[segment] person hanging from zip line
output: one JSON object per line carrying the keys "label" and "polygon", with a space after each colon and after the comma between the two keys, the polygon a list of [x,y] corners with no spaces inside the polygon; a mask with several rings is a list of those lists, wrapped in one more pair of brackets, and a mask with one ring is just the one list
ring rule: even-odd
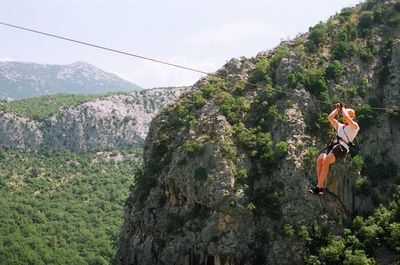
{"label": "person hanging from zip line", "polygon": [[[322,151],[319,156],[316,163],[317,183],[315,187],[309,190],[309,192],[315,195],[323,195],[325,191],[324,187],[325,181],[329,173],[329,169],[330,165],[343,159],[349,151],[349,147],[353,146],[353,141],[360,129],[358,124],[353,120],[355,117],[355,111],[341,103],[337,103],[336,107],[328,116],[329,121],[336,131],[336,135]],[[335,117],[340,115],[342,114],[344,124],[340,123]]]}

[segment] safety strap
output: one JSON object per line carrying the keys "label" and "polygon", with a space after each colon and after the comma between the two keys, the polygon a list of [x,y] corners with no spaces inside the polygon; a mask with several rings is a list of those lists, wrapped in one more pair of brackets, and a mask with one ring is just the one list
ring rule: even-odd
{"label": "safety strap", "polygon": [[[343,126],[343,131],[347,139],[347,140],[346,144],[350,147],[354,147],[355,146],[353,142],[350,141],[348,136],[346,132],[345,131],[345,127],[346,125]],[[343,139],[338,136],[338,138],[342,139],[343,141]]]}

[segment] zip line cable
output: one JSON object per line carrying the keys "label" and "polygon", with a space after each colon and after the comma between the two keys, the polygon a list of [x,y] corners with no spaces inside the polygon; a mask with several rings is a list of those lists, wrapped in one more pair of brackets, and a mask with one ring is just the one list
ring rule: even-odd
{"label": "zip line cable", "polygon": [[58,35],[47,33],[45,32],[32,29],[11,24],[2,22],[0,20],[0,24],[6,26],[26,31],[51,37],[64,40],[67,41],[77,43],[83,45],[101,49],[112,52],[129,56],[134,57],[141,59],[171,66],[203,74],[209,74],[208,72],[202,71],[188,67],[175,64],[164,61],[151,58],[131,53],[98,45],[69,38]]}
{"label": "zip line cable", "polygon": [[[74,39],[41,31],[36,30],[3,22],[0,21],[0,25],[6,26],[38,34],[71,42],[95,48],[132,57],[153,62],[170,66],[202,74],[215,76],[218,77],[218,74],[211,73],[193,68],[176,64],[161,60],[152,58],[123,51],[111,48]],[[282,93],[296,97],[300,97],[304,99],[318,102],[323,104],[327,104],[331,105],[333,103],[329,102],[320,100],[306,97],[278,89],[270,88],[273,91],[277,92]],[[380,110],[395,111],[400,111],[400,108],[388,108],[370,107],[370,109]],[[251,82],[244,81],[243,83],[255,87],[263,88],[265,87]]]}

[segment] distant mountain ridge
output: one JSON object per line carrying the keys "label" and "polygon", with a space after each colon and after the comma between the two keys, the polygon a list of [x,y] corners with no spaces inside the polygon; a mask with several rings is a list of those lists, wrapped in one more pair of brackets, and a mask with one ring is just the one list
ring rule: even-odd
{"label": "distant mountain ridge", "polygon": [[125,92],[143,89],[135,84],[125,80],[114,74],[106,72],[86,62],[79,61],[68,65],[56,65],[21,62],[0,62],[0,99],[19,99],[59,93],[86,94],[96,94],[119,91]]}

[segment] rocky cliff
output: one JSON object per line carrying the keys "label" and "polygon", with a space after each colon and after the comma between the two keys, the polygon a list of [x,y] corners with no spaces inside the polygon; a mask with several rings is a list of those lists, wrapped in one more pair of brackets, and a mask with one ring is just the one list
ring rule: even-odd
{"label": "rocky cliff", "polygon": [[4,146],[35,150],[48,146],[58,149],[77,151],[100,149],[106,147],[142,146],[152,118],[165,106],[178,98],[183,88],[156,88],[158,89],[145,90],[128,94],[111,96],[88,102],[69,108],[62,108],[45,121],[37,121],[24,117],[20,117],[13,113],[0,113],[0,144]]}
{"label": "rocky cliff", "polygon": [[[125,219],[114,264],[148,265],[153,264],[177,265],[304,264],[305,258],[321,241],[313,241],[310,235],[324,234],[327,230],[337,232],[357,214],[366,214],[381,203],[387,203],[400,180],[397,160],[400,154],[399,83],[400,71],[400,4],[395,1],[369,1],[352,9],[347,8],[327,21],[310,28],[310,32],[280,45],[272,51],[263,52],[252,58],[231,59],[222,69],[200,81],[175,104],[165,109],[153,120],[145,143],[143,172],[138,177],[136,186],[126,203]],[[330,192],[325,196],[316,197],[305,192],[315,181],[315,159],[332,132],[326,118],[337,102],[343,102],[355,108],[361,129],[358,138],[357,146],[345,160],[332,166],[327,186]],[[377,109],[383,106],[392,109]]]}

